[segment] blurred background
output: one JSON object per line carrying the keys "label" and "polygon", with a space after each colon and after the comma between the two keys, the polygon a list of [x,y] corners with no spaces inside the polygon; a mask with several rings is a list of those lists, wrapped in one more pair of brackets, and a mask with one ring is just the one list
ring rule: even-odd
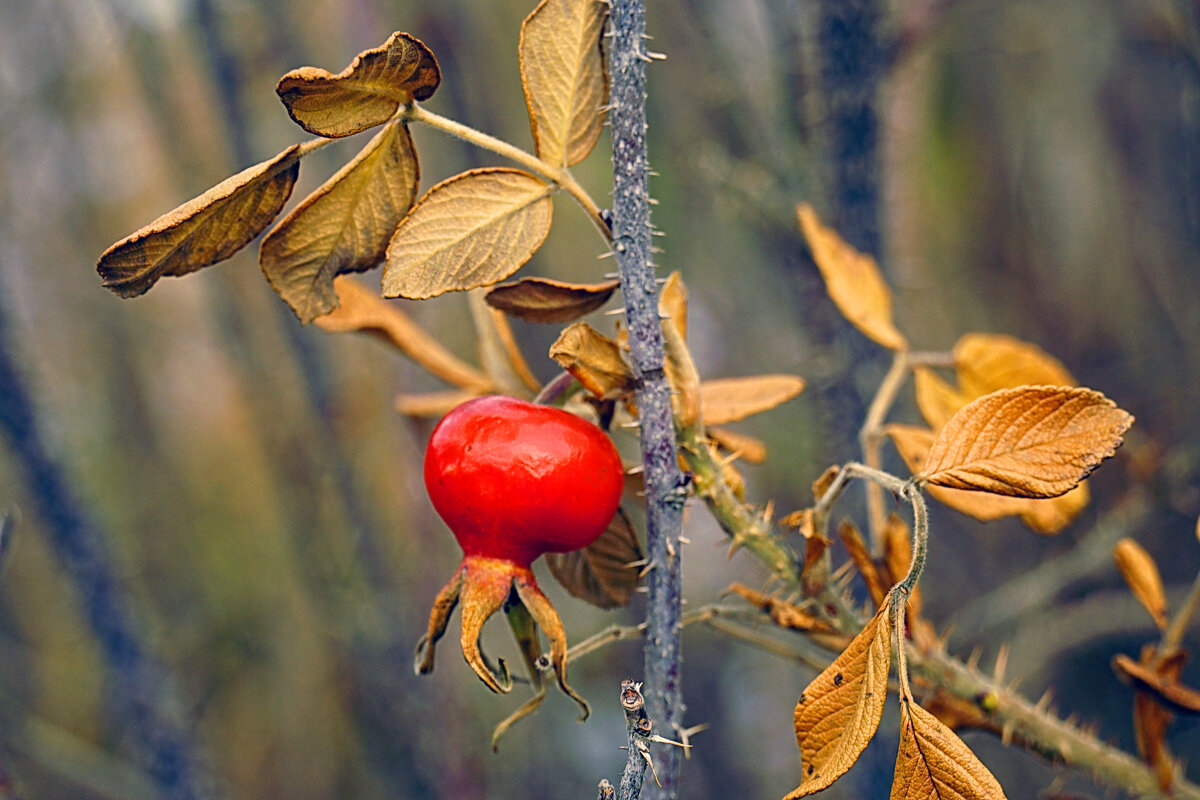
{"label": "blurred background", "polygon": [[[0,795],[3,799],[592,797],[597,779],[620,777],[624,722],[615,702],[621,678],[640,674],[640,646],[622,642],[572,664],[572,680],[596,711],[581,727],[568,700],[555,695],[490,753],[489,732],[520,700],[490,695],[447,646],[433,676],[414,677],[410,657],[435,593],[456,565],[459,551],[423,496],[418,465],[429,427],[392,411],[395,394],[444,388],[376,341],[301,327],[260,277],[253,246],[228,262],[124,302],[101,287],[93,265],[106,246],[234,172],[303,139],[273,95],[278,76],[305,63],[339,71],[357,53],[404,29],[433,48],[444,76],[428,107],[529,148],[515,44],[531,0],[0,0],[0,507],[14,533],[0,572]],[[1108,662],[1159,637],[1111,564],[1111,544],[1127,534],[1156,555],[1175,603],[1200,566],[1200,151],[1200,3],[1184,0],[655,0],[649,4],[650,47],[668,56],[650,67],[650,149],[662,270],[681,270],[692,295],[690,338],[704,376],[800,373],[810,386],[800,398],[740,426],[770,445],[768,464],[746,469],[749,497],[785,512],[811,503],[810,483],[830,464],[858,457],[857,429],[889,358],[842,320],[827,298],[795,223],[795,203],[807,200],[855,246],[876,254],[895,293],[897,323],[919,350],[948,350],[965,331],[1003,332],[1040,345],[1139,419],[1121,455],[1095,475],[1092,506],[1058,537],[1037,537],[1014,520],[983,524],[935,507],[926,612],[963,655],[979,647],[987,669],[1008,641],[1008,673],[1031,698],[1054,686],[1057,708],[1097,724],[1101,738],[1132,749],[1131,690],[1116,681]],[[683,797],[779,797],[800,781],[790,710],[812,670],[697,627],[684,632],[686,723],[708,723],[683,771]],[[693,607],[716,600],[734,579],[761,588],[765,575],[742,554],[727,560],[722,535],[699,505],[689,511],[684,592]],[[554,232],[523,274],[592,281],[610,269],[595,233],[569,203],[560,200]],[[1104,790],[982,733],[965,736],[1013,797],[1034,797],[1051,785],[1098,797]],[[889,786],[898,734],[891,704],[879,737],[830,798],[881,797]],[[476,359],[465,298],[455,295],[403,306],[463,359]],[[423,186],[497,158],[418,128]],[[544,576],[574,642],[613,623],[636,624],[642,606],[602,613],[569,597]],[[359,146],[343,143],[306,159],[294,198],[314,188]],[[514,323],[539,379],[557,373],[545,353],[557,329]],[[1200,725],[1178,719],[1167,740],[1200,781]],[[574,173],[603,204],[611,181],[605,141]],[[918,421],[907,388],[892,418]],[[852,492],[840,509],[862,521],[861,497]],[[505,655],[507,633],[494,622],[491,651]],[[1200,667],[1188,665],[1183,681],[1200,685]]]}

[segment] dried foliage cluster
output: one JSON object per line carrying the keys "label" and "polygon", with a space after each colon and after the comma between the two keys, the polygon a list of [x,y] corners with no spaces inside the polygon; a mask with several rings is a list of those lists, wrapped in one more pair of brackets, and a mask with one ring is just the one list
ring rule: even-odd
{"label": "dried foliage cluster", "polygon": [[[568,170],[591,152],[601,133],[607,93],[603,40],[607,5],[596,0],[543,0],[522,24],[519,46],[521,75],[535,148],[533,154],[424,109],[442,79],[435,57],[418,39],[399,31],[336,74],[308,66],[282,76],[276,90],[293,121],[316,136],[224,181],[109,248],[97,264],[105,286],[126,298],[145,293],[160,277],[184,275],[228,258],[266,229],[285,207],[304,157],[334,139],[379,129],[354,158],[285,216],[262,240],[258,260],[268,282],[300,319],[332,332],[362,332],[381,337],[449,386],[445,392],[400,396],[395,405],[404,415],[439,416],[469,397],[500,392],[555,403],[597,421],[616,435],[637,425],[626,328],[603,333],[579,318],[606,305],[619,287],[612,279],[577,285],[539,276],[501,284],[529,260],[551,230],[553,196],[566,191],[612,245],[606,217]],[[949,658],[932,623],[921,616],[919,585],[929,537],[924,495],[983,521],[1016,515],[1037,533],[1052,534],[1064,528],[1090,501],[1085,477],[1118,448],[1133,418],[1098,391],[1080,387],[1062,364],[1036,347],[1004,336],[968,333],[947,354],[914,353],[892,318],[892,296],[872,259],[849,246],[805,204],[797,218],[833,303],[864,335],[894,355],[863,428],[864,461],[831,468],[814,487],[814,504],[773,523],[772,512],[748,506],[735,460],[757,464],[767,457],[766,443],[722,427],[795,398],[805,381],[789,374],[701,381],[687,347],[687,293],[678,273],[663,281],[659,301],[678,443],[694,489],[734,542],[758,558],[784,590],[780,597],[737,586],[733,590],[781,627],[799,631],[838,655],[802,692],[793,712],[803,778],[788,800],[825,789],[849,770],[877,731],[894,667],[902,713],[892,798],[1003,798],[998,782],[953,730],[966,725],[998,729],[1015,725],[995,693],[979,696],[924,669],[910,676],[909,664]],[[1116,557],[1132,588],[1165,633],[1163,641],[1115,666],[1137,689],[1138,746],[1164,792],[1173,784],[1176,767],[1162,740],[1173,712],[1200,710],[1197,692],[1180,685],[1180,636],[1195,607],[1170,616],[1154,564],[1134,542],[1122,542]],[[645,561],[630,514],[622,511],[599,541],[582,551],[549,557],[551,572],[572,594],[605,609],[629,603]],[[399,308],[349,276],[382,265],[381,296],[419,299],[468,290],[481,353],[480,366],[460,361]],[[425,123],[513,161],[521,168],[487,167],[458,174],[417,197],[420,170],[408,125]],[[517,344],[508,319],[566,326],[548,352],[564,373],[546,386],[539,385]],[[834,505],[852,479],[868,483],[868,538],[847,520],[837,531],[850,560],[835,569],[829,527]],[[887,422],[889,412],[909,375],[925,426]],[[540,691],[496,728],[494,740],[541,703],[541,664],[529,659],[530,683]],[[906,480],[881,471],[881,447],[889,439],[913,474]],[[874,609],[866,622],[846,589],[851,575],[860,576]],[[885,512],[885,491],[910,504],[913,525]],[[636,502],[640,477],[630,468],[626,504]],[[1072,762],[1067,746],[1040,743],[1056,757]],[[1105,779],[1120,780],[1083,760],[1074,761]],[[525,653],[537,650],[523,633],[514,627]],[[953,383],[937,373],[952,368]]]}

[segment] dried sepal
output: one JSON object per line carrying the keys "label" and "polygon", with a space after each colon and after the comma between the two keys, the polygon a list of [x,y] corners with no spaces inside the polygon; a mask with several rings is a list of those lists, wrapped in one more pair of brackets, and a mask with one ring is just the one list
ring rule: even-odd
{"label": "dried sepal", "polygon": [[557,612],[538,586],[531,571],[525,570],[512,581],[518,596],[551,644],[550,661],[560,690],[576,702],[580,709],[578,721],[583,722],[590,714],[590,705],[568,685],[566,677],[566,655],[567,647],[565,630]]}
{"label": "dried sepal", "polygon": [[414,669],[417,674],[428,674],[434,670],[436,644],[444,635],[451,615],[459,600],[467,566],[463,563],[454,573],[451,578],[439,592],[435,599],[431,612],[426,633],[421,638],[416,647],[414,663]]}
{"label": "dried sepal", "polygon": [[461,593],[462,613],[461,645],[464,659],[488,688],[497,693],[508,693],[512,687],[511,679],[504,673],[496,675],[487,664],[481,652],[479,641],[483,625],[494,613],[502,608],[515,581],[520,579],[521,573],[529,570],[499,560],[467,557],[464,561],[464,576]]}

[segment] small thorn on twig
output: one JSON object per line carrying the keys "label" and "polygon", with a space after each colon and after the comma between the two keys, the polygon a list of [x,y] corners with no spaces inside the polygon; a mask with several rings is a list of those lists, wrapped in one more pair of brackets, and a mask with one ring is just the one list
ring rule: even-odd
{"label": "small thorn on twig", "polygon": [[615,316],[622,315],[626,313],[625,307],[618,307],[620,308],[611,309],[604,312],[604,316]]}

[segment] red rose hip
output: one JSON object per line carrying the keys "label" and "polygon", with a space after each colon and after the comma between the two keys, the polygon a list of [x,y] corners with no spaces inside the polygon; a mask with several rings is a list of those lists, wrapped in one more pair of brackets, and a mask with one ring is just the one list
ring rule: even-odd
{"label": "red rose hip", "polygon": [[569,552],[588,546],[603,533],[617,510],[623,485],[623,470],[618,453],[606,434],[595,426],[565,411],[501,396],[489,396],[466,402],[447,414],[433,430],[426,452],[423,475],[431,501],[462,547],[465,556],[453,576],[436,598],[426,633],[417,647],[416,671],[423,674],[433,670],[435,643],[444,635],[451,612],[461,600],[463,606],[461,646],[465,660],[492,691],[507,692],[512,686],[502,662],[499,676],[488,665],[480,652],[478,639],[485,620],[504,606],[530,671],[538,695],[497,729],[497,737],[511,722],[535,708],[544,695],[538,664],[541,654],[534,623],[551,643],[550,661],[561,689],[578,702],[586,719],[589,706],[566,684],[566,638],[560,618],[537,584],[529,565],[544,552]]}

